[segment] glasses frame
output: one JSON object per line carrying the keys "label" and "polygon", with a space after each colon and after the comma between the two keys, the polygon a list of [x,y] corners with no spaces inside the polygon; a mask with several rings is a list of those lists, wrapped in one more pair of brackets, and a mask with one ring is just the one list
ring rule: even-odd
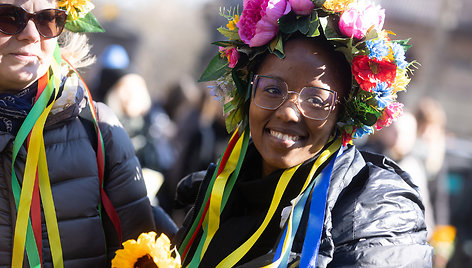
{"label": "glasses frame", "polygon": [[[252,100],[255,105],[263,109],[270,110],[274,111],[281,107],[289,98],[289,94],[296,94],[297,98],[295,102],[297,108],[302,115],[310,119],[322,121],[322,120],[326,120],[334,109],[337,103],[339,103],[337,96],[337,92],[333,90],[324,88],[311,86],[307,87],[303,87],[299,92],[289,90],[288,84],[283,80],[276,77],[269,76],[263,75],[254,75],[253,79],[251,83],[252,93]],[[299,95],[307,88],[314,88],[324,90],[333,93],[334,97],[330,104],[330,108],[327,114],[324,118],[317,118],[311,117],[306,115],[305,111],[300,107],[301,100]],[[282,102],[278,106],[274,108],[266,107],[259,104],[255,101],[255,96],[258,82],[260,78],[268,78],[276,80],[283,83],[287,89],[287,93],[284,97]]]}
{"label": "glasses frame", "polygon": [[[27,25],[30,20],[34,20],[33,21],[38,32],[42,37],[47,38],[54,38],[60,35],[64,29],[66,23],[67,17],[68,16],[66,11],[59,9],[54,9],[52,8],[48,9],[44,9],[37,12],[31,13],[25,10],[23,7],[10,4],[0,4],[0,8],[5,6],[9,6],[13,8],[21,10],[24,14],[25,21],[17,24],[19,24],[19,29],[15,32],[13,33],[7,32],[0,28],[0,32],[7,35],[15,35],[20,33],[25,29]],[[60,29],[56,35],[50,36],[43,34],[38,26],[37,18],[38,14],[45,11],[49,11],[50,10],[55,11],[64,16],[64,23],[60,28]],[[57,22],[56,25],[58,25]]]}

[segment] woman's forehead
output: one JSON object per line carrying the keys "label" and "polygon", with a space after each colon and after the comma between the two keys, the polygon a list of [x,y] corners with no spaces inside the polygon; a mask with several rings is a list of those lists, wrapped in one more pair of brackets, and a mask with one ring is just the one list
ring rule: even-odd
{"label": "woman's forehead", "polygon": [[337,60],[332,51],[312,40],[304,39],[295,39],[287,42],[284,48],[285,56],[282,60],[274,54],[267,55],[261,64],[258,70],[258,74],[270,75],[278,77],[286,81],[291,87],[318,86],[323,85],[324,88],[329,88],[337,91],[347,82],[346,75],[340,73],[338,67],[339,63],[334,62]]}

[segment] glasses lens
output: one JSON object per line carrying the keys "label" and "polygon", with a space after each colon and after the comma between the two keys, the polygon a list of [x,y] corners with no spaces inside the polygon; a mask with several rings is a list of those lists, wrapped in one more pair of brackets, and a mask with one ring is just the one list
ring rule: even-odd
{"label": "glasses lens", "polygon": [[254,103],[259,106],[263,108],[270,109],[275,109],[279,107],[283,103],[285,98],[287,94],[287,86],[284,82],[277,79],[261,76],[257,76],[255,81],[253,90],[254,92]]}
{"label": "glasses lens", "polygon": [[34,19],[38,30],[40,34],[46,37],[50,38],[58,36],[62,31],[64,27],[67,17],[66,13],[64,11],[52,9],[46,9],[36,13]]}
{"label": "glasses lens", "polygon": [[0,31],[5,34],[12,35],[16,34],[21,31],[24,27],[25,23],[25,12],[20,8],[13,5],[0,5]]}
{"label": "glasses lens", "polygon": [[326,119],[331,111],[335,98],[335,93],[326,89],[312,87],[304,88],[300,94],[300,107],[305,116],[314,119],[320,119],[318,120]]}

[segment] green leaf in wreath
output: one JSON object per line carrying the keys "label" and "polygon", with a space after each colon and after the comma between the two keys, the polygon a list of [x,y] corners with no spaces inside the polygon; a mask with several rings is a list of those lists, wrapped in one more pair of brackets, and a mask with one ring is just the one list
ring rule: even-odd
{"label": "green leaf in wreath", "polygon": [[218,52],[218,54],[214,56],[203,73],[198,81],[199,82],[213,81],[224,75],[226,72],[230,71],[229,64],[226,59],[221,58],[220,54]]}
{"label": "green leaf in wreath", "polygon": [[225,114],[225,115],[229,113],[236,108],[231,101],[226,103],[223,106],[223,114]]}
{"label": "green leaf in wreath", "polygon": [[374,39],[378,37],[378,31],[376,30],[374,25],[372,25],[368,30],[364,38],[364,40],[370,40]]}
{"label": "green leaf in wreath", "polygon": [[233,69],[231,73],[232,77],[233,80],[236,86],[238,93],[239,96],[245,96],[245,91],[247,87],[246,86],[244,82],[243,82],[238,74],[236,69]]}
{"label": "green leaf in wreath", "polygon": [[360,123],[365,125],[367,126],[371,126],[375,124],[380,116],[381,116],[381,112],[376,109],[372,106],[367,103],[366,104],[366,100],[362,100],[357,98],[355,98],[352,102],[348,104],[348,109],[351,111],[352,117],[355,120],[356,124]]}
{"label": "green leaf in wreath", "polygon": [[225,41],[217,41],[210,43],[213,45],[215,45],[225,47],[232,46],[237,47],[243,45],[244,45],[244,43],[240,41],[236,40],[230,40],[232,41],[227,40]]}
{"label": "green leaf in wreath", "polygon": [[315,37],[320,35],[319,29],[318,29],[320,24],[318,16],[318,13],[315,11],[314,10],[310,16],[309,23],[309,28],[307,34],[306,32],[307,37]]}
{"label": "green leaf in wreath", "polygon": [[326,0],[312,0],[312,1],[316,8],[317,7],[322,7]]}
{"label": "green leaf in wreath", "polygon": [[238,40],[240,39],[239,34],[237,30],[230,30],[226,28],[222,27],[221,27],[217,29],[218,31],[219,32],[230,40]]}
{"label": "green leaf in wreath", "polygon": [[337,38],[339,37],[336,31],[329,23],[329,16],[325,16],[327,17],[320,17],[319,20],[320,23],[324,33],[327,39],[330,40],[333,38]]}
{"label": "green leaf in wreath", "polygon": [[248,57],[249,61],[253,61],[256,57],[266,52],[267,51],[267,47],[265,46],[256,47],[252,48],[248,46],[238,47],[238,52],[246,54]]}
{"label": "green leaf in wreath", "polygon": [[278,24],[279,24],[279,28],[282,33],[290,34],[296,32],[298,29],[298,24],[297,17],[294,13],[290,12],[289,14],[285,15],[279,19]]}
{"label": "green leaf in wreath", "polygon": [[66,29],[72,32],[105,32],[105,31],[100,24],[93,14],[90,11],[85,17],[74,20],[66,23],[65,26]]}
{"label": "green leaf in wreath", "polygon": [[299,32],[305,35],[309,32],[310,28],[310,24],[311,20],[310,21],[310,16],[302,16],[297,19],[297,28]]}
{"label": "green leaf in wreath", "polygon": [[232,133],[243,119],[243,113],[241,108],[237,108],[237,109],[232,110],[228,116],[226,117],[225,122],[226,128],[228,133]]}
{"label": "green leaf in wreath", "polygon": [[408,49],[412,47],[413,46],[408,44],[409,40],[410,42],[410,37],[409,39],[403,40],[392,40],[393,44],[394,43],[400,44],[403,48],[405,52],[406,53]]}
{"label": "green leaf in wreath", "polygon": [[273,53],[279,57],[279,58],[283,58],[285,57],[284,53],[283,44],[283,39],[281,35],[279,33],[271,42],[269,45],[269,49],[271,53]]}

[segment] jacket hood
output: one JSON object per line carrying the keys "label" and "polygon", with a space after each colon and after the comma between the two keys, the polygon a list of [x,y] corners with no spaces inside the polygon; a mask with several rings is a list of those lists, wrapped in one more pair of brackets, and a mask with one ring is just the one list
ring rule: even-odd
{"label": "jacket hood", "polygon": [[63,85],[63,89],[60,97],[56,101],[53,106],[49,115],[46,123],[46,127],[50,126],[62,121],[72,118],[76,116],[80,113],[81,109],[86,106],[87,99],[85,87],[86,88],[84,83],[75,72],[69,69],[68,74],[62,77]]}

